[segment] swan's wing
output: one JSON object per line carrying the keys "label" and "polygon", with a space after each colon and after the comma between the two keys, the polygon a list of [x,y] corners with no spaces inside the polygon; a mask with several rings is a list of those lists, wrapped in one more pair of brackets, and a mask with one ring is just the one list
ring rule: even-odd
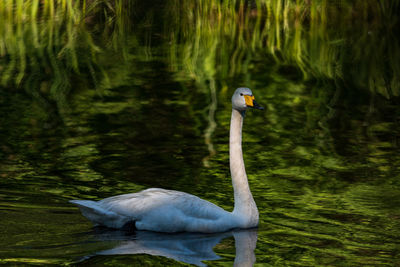
{"label": "swan's wing", "polygon": [[98,202],[101,207],[119,214],[139,220],[141,219],[150,212],[158,211],[163,212],[171,212],[175,210],[178,210],[187,216],[191,216],[199,218],[216,219],[219,217],[221,212],[226,212],[226,211],[212,203],[190,194],[178,191],[155,188],[151,188],[135,193],[127,194],[110,197],[102,200]]}
{"label": "swan's wing", "polygon": [[193,195],[178,191],[155,188],[151,188],[140,192],[129,194],[120,195],[104,199],[97,202],[89,202],[77,201],[71,202],[80,206],[83,214],[95,223],[115,228],[120,228],[126,223],[130,221],[135,221],[136,228],[140,230],[149,230],[163,232],[178,232],[182,231],[201,232],[212,232],[228,230],[233,222],[230,213],[210,202],[201,199]]}

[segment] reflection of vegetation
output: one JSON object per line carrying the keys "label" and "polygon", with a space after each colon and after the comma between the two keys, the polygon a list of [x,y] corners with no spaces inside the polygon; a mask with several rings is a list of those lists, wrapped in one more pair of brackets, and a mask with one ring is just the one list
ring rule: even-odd
{"label": "reflection of vegetation", "polygon": [[[395,55],[399,54],[398,39],[393,33],[398,22],[395,11],[398,6],[398,1],[358,1],[350,3],[346,1],[339,1],[332,5],[325,1],[256,1],[252,4],[242,1],[194,1],[171,1],[170,7],[171,17],[176,18],[171,37],[174,43],[182,43],[184,47],[171,46],[171,54],[181,54],[170,58],[175,59],[182,59],[182,69],[198,78],[205,77],[202,73],[217,74],[219,78],[225,78],[233,74],[250,72],[261,53],[268,53],[279,63],[285,65],[294,63],[302,72],[304,78],[329,79],[340,79],[350,86],[355,86],[368,89],[373,93],[378,93],[388,98],[400,95],[400,84],[398,79],[400,72],[400,64]],[[251,81],[250,77],[244,77],[246,82]],[[180,12],[181,16],[171,16]]]}
{"label": "reflection of vegetation", "polygon": [[[50,202],[62,205],[70,197],[97,198],[133,191],[150,186],[160,186],[191,192],[210,200],[227,209],[233,208],[228,163],[229,98],[235,86],[244,85],[253,88],[257,99],[268,108],[265,114],[248,112],[244,134],[244,155],[251,185],[262,216],[257,262],[273,262],[278,264],[330,265],[362,265],[371,259],[375,263],[395,263],[399,224],[398,202],[389,200],[398,197],[400,159],[398,151],[400,126],[398,105],[400,68],[398,37],[392,33],[398,24],[396,15],[397,1],[337,1],[333,4],[327,1],[202,1],[72,1],[9,0],[0,2],[0,168],[1,196],[11,195],[6,201],[19,203],[19,208],[30,202],[38,206]],[[45,116],[63,117],[64,124],[49,124]],[[27,92],[34,100],[18,92],[15,88]],[[203,169],[202,159],[211,167]],[[62,113],[68,104],[68,112]]]}
{"label": "reflection of vegetation", "polygon": [[[91,31],[95,32],[107,40],[110,36],[111,44],[115,43],[115,39],[123,33],[124,20],[127,16],[127,10],[123,1],[62,1],[49,0],[45,1],[34,0],[28,1],[7,0],[0,3],[0,82],[2,86],[16,87],[23,87],[27,93],[31,94],[40,104],[46,106],[50,104],[45,100],[48,95],[51,100],[56,102],[59,108],[65,106],[67,96],[77,79],[85,79],[99,88],[99,80],[107,81],[103,66],[99,64],[98,55],[101,49],[96,43]],[[98,28],[98,22],[104,20],[104,28]]]}
{"label": "reflection of vegetation", "polygon": [[[190,77],[195,79],[205,93],[208,86],[207,82],[218,77],[217,87],[226,87],[233,76],[241,74],[240,83],[250,86],[255,84],[254,73],[269,78],[267,73],[258,73],[261,58],[270,57],[268,64],[294,78],[318,79],[331,80],[348,90],[368,89],[371,94],[379,94],[389,98],[399,95],[400,62],[397,58],[398,53],[397,37],[392,33],[397,24],[396,9],[398,5],[396,1],[357,1],[351,3],[343,0],[329,5],[327,1],[261,1],[248,2],[243,0],[231,1],[167,1],[163,16],[159,10],[156,16],[149,11],[147,5],[141,7],[145,11],[133,9],[141,8],[130,1],[117,0],[109,1],[24,1],[8,0],[0,4],[0,56],[0,72],[2,86],[22,86],[44,105],[48,105],[42,96],[47,94],[62,107],[74,82],[86,80],[98,88],[108,87],[110,76],[107,65],[119,63],[101,62],[99,57],[105,45],[110,45],[123,52],[124,58],[128,58],[127,46],[122,44],[123,35],[135,36],[129,30],[133,21],[128,15],[134,12],[151,14],[144,18],[146,25],[160,23],[154,20],[154,16],[163,17],[170,26],[162,34],[169,43],[170,69],[177,71],[177,78]],[[145,40],[146,45],[152,45],[151,40]],[[299,71],[290,67],[294,64]]]}

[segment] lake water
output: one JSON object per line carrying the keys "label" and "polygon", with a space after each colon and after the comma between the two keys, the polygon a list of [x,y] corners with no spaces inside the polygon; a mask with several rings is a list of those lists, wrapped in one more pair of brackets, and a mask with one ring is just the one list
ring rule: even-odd
{"label": "lake water", "polygon": [[[353,6],[351,11],[345,7],[299,7],[304,13],[299,15],[295,6],[273,7],[267,13],[267,7],[247,5],[225,6],[219,1],[151,1],[141,2],[111,1],[110,5],[98,4],[85,13],[79,5],[25,3],[9,1],[0,6],[0,264],[154,266],[195,264],[201,266],[251,266],[254,262],[258,266],[395,266],[400,263],[400,57],[399,40],[392,30],[399,24],[396,15],[383,8],[376,11],[373,6]],[[260,226],[256,229],[214,234],[167,234],[118,231],[93,227],[68,200],[75,199],[98,199],[154,187],[185,191],[210,201],[228,210],[233,209],[233,195],[229,170],[229,127],[231,108],[230,98],[235,89],[242,86],[250,87],[264,111],[248,110],[243,131],[243,152],[250,186],[260,213]],[[369,18],[364,20],[362,9]]]}

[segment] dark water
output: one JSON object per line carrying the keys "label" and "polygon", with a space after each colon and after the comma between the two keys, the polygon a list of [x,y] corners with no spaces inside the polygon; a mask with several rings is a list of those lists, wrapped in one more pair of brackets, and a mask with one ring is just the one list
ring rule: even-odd
{"label": "dark water", "polygon": [[[398,22],[396,17],[359,22],[356,18],[333,12],[337,21],[349,19],[353,24],[336,24],[336,28],[311,21],[284,21],[264,25],[265,16],[253,10],[247,11],[244,23],[236,9],[207,13],[207,7],[200,7],[200,17],[184,16],[197,5],[152,2],[134,5],[135,10],[127,20],[122,13],[115,13],[110,27],[101,12],[88,15],[85,26],[68,35],[70,13],[60,8],[56,10],[64,21],[60,25],[50,18],[36,26],[48,35],[39,31],[38,44],[33,43],[35,34],[32,24],[20,30],[13,20],[2,19],[0,72],[1,76],[0,99],[0,264],[110,265],[153,266],[196,264],[214,266],[255,264],[277,266],[396,266],[400,261],[400,162],[399,52],[398,40],[390,27]],[[239,86],[251,87],[258,103],[266,107],[265,112],[248,111],[243,131],[243,151],[250,185],[260,213],[259,229],[210,235],[192,234],[167,235],[158,233],[113,231],[93,227],[68,200],[75,199],[99,199],[114,195],[133,192],[150,187],[159,187],[189,192],[229,210],[233,209],[233,197],[229,169],[228,137],[232,92]],[[60,31],[60,36],[53,32],[47,33],[50,24]],[[226,19],[217,22],[218,14]]]}

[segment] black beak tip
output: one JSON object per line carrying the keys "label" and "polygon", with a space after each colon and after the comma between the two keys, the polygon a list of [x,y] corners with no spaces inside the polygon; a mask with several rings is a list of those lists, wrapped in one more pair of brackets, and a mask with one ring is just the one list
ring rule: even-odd
{"label": "black beak tip", "polygon": [[253,108],[255,109],[264,110],[264,107],[260,106],[257,102],[253,101]]}

